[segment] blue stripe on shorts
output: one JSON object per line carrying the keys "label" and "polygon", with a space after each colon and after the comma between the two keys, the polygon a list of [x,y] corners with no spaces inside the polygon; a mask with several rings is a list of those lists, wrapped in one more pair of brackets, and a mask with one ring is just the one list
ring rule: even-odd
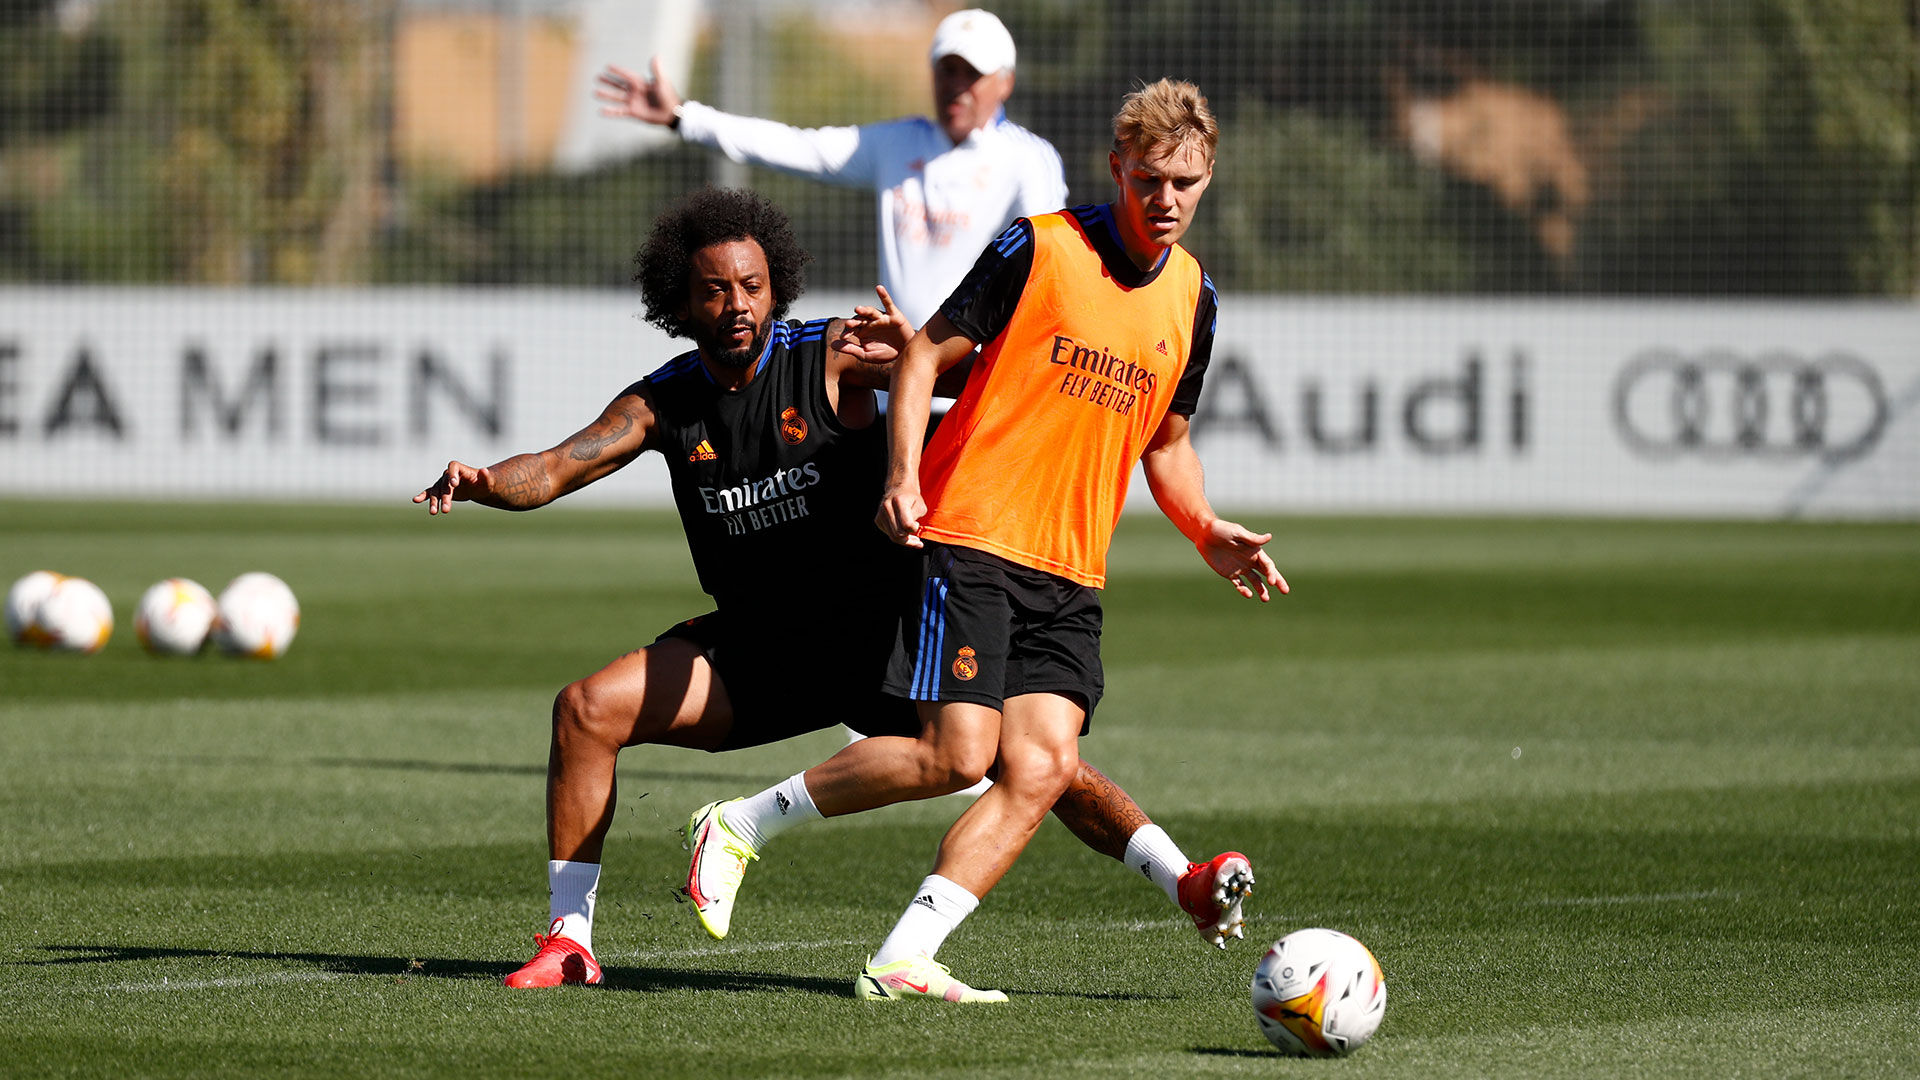
{"label": "blue stripe on shorts", "polygon": [[910,694],[912,700],[938,700],[940,659],[943,654],[945,620],[944,605],[948,590],[948,580],[942,576],[927,579],[923,596],[919,641]]}

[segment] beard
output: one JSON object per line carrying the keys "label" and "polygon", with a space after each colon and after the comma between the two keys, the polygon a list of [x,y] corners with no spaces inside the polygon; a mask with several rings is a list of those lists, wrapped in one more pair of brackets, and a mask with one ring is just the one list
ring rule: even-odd
{"label": "beard", "polygon": [[746,369],[759,359],[766,345],[771,329],[771,319],[756,328],[749,343],[742,348],[729,349],[724,346],[722,332],[716,329],[701,332],[693,335],[702,355],[725,367],[737,370]]}

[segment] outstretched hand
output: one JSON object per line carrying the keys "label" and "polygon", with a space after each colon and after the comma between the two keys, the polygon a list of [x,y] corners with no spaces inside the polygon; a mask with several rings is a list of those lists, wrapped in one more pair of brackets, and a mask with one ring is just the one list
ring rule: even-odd
{"label": "outstretched hand", "polygon": [[618,65],[610,65],[598,77],[595,97],[605,103],[601,110],[602,115],[617,118],[630,118],[661,126],[671,125],[682,100],[666,77],[659,56],[650,60],[650,73],[646,78]]}
{"label": "outstretched hand", "polygon": [[878,285],[874,288],[882,307],[856,306],[853,315],[843,321],[841,330],[830,344],[834,350],[872,362],[890,362],[897,359],[913,336],[915,329],[893,302],[887,288]]}
{"label": "outstretched hand", "polygon": [[440,479],[414,496],[412,502],[416,504],[426,503],[430,515],[449,513],[453,501],[469,501],[492,490],[492,475],[488,469],[469,466],[457,461],[451,461]]}
{"label": "outstretched hand", "polygon": [[1273,539],[1272,534],[1254,534],[1239,524],[1217,518],[1212,524],[1206,537],[1196,545],[1201,555],[1214,571],[1231,582],[1241,596],[1267,602],[1271,599],[1270,588],[1286,595],[1291,589],[1262,547]]}

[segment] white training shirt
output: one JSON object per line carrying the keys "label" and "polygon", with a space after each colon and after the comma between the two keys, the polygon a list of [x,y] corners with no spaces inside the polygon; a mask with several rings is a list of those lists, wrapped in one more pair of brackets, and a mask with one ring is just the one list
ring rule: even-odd
{"label": "white training shirt", "polygon": [[916,117],[858,126],[803,129],[774,121],[732,115],[690,100],[682,106],[678,131],[684,140],[719,150],[733,160],[832,183],[877,190],[880,281],[916,328],[924,325],[958,285],[981,252],[1014,218],[1056,211],[1067,204],[1067,191],[1060,157],[1053,145],[1000,115],[956,146],[929,118]]}

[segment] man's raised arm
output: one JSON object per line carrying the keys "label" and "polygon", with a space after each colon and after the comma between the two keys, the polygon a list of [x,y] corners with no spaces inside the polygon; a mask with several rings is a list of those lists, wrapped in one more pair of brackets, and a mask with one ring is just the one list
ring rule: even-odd
{"label": "man's raised arm", "polygon": [[456,461],[450,462],[440,479],[413,497],[414,504],[427,503],[430,515],[450,512],[453,501],[470,501],[500,509],[521,511],[534,509],[594,482],[627,464],[646,448],[655,418],[643,384],[636,383],[614,399],[595,421],[555,447],[535,453],[520,454],[481,469]]}
{"label": "man's raised arm", "polygon": [[647,76],[613,64],[599,75],[596,97],[603,102],[602,115],[669,127],[687,141],[720,151],[734,161],[766,167],[800,176],[852,186],[870,185],[874,180],[872,156],[857,125],[802,128],[772,120],[734,115],[680,97],[665,74],[658,57],[652,59]]}

